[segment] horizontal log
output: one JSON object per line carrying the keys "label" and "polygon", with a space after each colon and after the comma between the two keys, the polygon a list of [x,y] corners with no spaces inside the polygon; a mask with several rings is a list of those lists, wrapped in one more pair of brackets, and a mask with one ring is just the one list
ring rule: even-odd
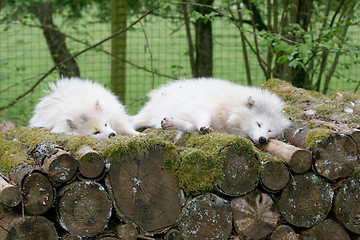
{"label": "horizontal log", "polygon": [[258,240],[264,238],[270,234],[274,229],[279,221],[280,215],[278,211],[275,203],[269,195],[262,193],[258,191],[254,191],[250,193],[238,198],[233,199],[230,204],[233,214],[234,229],[239,235],[244,236],[249,239]]}
{"label": "horizontal log", "polygon": [[275,228],[270,237],[269,240],[300,240],[300,238],[299,236],[290,226],[286,225],[280,225]]}
{"label": "horizontal log", "polygon": [[336,193],[334,203],[334,210],[337,221],[341,223],[345,228],[357,234],[360,234],[359,214],[360,210],[359,198],[360,188],[360,169],[357,169],[340,187]]}
{"label": "horizontal log", "polygon": [[307,173],[295,175],[281,194],[278,204],[281,214],[289,224],[299,227],[311,227],[325,219],[330,211],[332,204],[334,193],[329,183],[322,178],[311,172],[307,172]]}
{"label": "horizontal log", "polygon": [[125,157],[121,155],[115,155],[109,160],[111,164],[106,181],[107,188],[110,190],[119,217],[127,223],[134,223],[144,231],[152,233],[162,233],[175,224],[180,213],[181,208],[179,194],[180,189],[177,187],[175,175],[169,172],[164,165],[164,157],[166,150],[159,147],[151,146],[146,154],[135,155],[132,157]]}
{"label": "horizontal log", "polygon": [[311,228],[302,232],[301,235],[302,235],[304,240],[321,239],[327,240],[328,239],[334,239],[349,240],[351,239],[349,235],[345,229],[338,223],[330,219],[328,219],[324,221],[320,223],[319,223]]}
{"label": "horizontal log", "polygon": [[73,234],[85,237],[92,237],[104,230],[108,224],[112,211],[112,203],[110,198],[104,187],[99,183],[92,181],[84,181],[82,182],[74,182],[66,186],[61,190],[60,190],[56,208],[59,223],[65,230]]}
{"label": "horizontal log", "polygon": [[208,194],[201,195],[188,201],[182,210],[181,215],[181,219],[179,225],[180,231],[182,232],[184,239],[226,239],[230,236],[232,227],[232,215],[229,202],[213,194],[207,193]]}
{"label": "horizontal log", "polygon": [[67,182],[74,178],[75,174],[77,173],[78,167],[78,161],[66,151],[59,149],[55,154],[50,157],[45,159],[42,166],[41,166],[44,171],[45,172],[55,181],[60,183]]}
{"label": "horizontal log", "polygon": [[9,207],[14,207],[18,205],[21,202],[22,198],[20,188],[14,185],[8,183],[5,179],[0,176],[0,202],[4,204]]}
{"label": "horizontal log", "polygon": [[274,139],[270,139],[266,145],[264,147],[264,151],[268,152],[273,155],[283,160],[287,165],[290,169],[296,173],[303,173],[309,170],[312,164],[312,157],[310,152],[306,150],[297,147]]}
{"label": "horizontal log", "polygon": [[79,171],[81,175],[85,178],[94,179],[98,177],[103,173],[105,165],[105,161],[103,157],[98,152],[94,151],[91,147],[84,145],[76,152],[76,154],[79,164]]}
{"label": "horizontal log", "polygon": [[11,210],[2,209],[0,205],[0,239],[13,239],[29,240],[38,239],[57,240],[58,236],[57,232],[53,223],[46,218],[42,216],[23,216],[20,214],[9,211]]}
{"label": "horizontal log", "polygon": [[21,186],[23,197],[23,202],[25,213],[31,215],[42,215],[46,212],[52,207],[55,200],[55,191],[51,183],[47,177],[41,172],[37,171],[34,171],[27,175],[26,175],[22,181],[22,188]]}
{"label": "horizontal log", "polygon": [[290,172],[288,168],[284,163],[283,161],[268,154],[259,154],[260,157],[262,161],[262,168],[260,172],[260,182],[262,187],[266,190],[273,193],[278,192],[285,188],[290,178]]}

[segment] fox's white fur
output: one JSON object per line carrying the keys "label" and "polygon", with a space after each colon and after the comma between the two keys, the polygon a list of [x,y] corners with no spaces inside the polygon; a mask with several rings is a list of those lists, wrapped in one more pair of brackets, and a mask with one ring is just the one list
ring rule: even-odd
{"label": "fox's white fur", "polygon": [[42,98],[35,108],[33,117],[30,119],[29,126],[43,128],[55,133],[65,133],[91,137],[98,140],[108,138],[118,134],[124,135],[127,134],[138,135],[139,133],[135,131],[130,123],[129,118],[125,111],[124,107],[114,94],[99,84],[88,80],[84,80],[74,77],[72,78],[64,78],[57,81],[56,84],[52,83],[49,84],[50,91],[48,91],[48,95]]}
{"label": "fox's white fur", "polygon": [[257,143],[264,143],[270,138],[276,138],[282,136],[284,130],[289,126],[290,122],[282,114],[283,103],[278,96],[266,90],[255,87],[243,86],[223,80],[210,78],[198,78],[200,79],[177,80],[152,91],[148,94],[149,100],[138,114],[130,118],[135,129],[146,127],[151,127],[169,129],[176,129],[182,132],[190,132],[196,130],[212,130],[236,134],[248,138]]}

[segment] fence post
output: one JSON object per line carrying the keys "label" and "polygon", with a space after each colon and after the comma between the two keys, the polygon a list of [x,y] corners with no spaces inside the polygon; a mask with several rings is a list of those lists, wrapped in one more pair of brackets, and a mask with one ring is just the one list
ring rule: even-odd
{"label": "fence post", "polygon": [[[124,102],[126,98],[126,64],[124,60],[126,59],[126,33],[125,31],[111,40],[111,53],[118,57],[113,57],[111,63],[111,79],[112,89],[114,93],[118,96],[120,100]],[[127,23],[127,0],[111,0],[111,33],[113,34],[118,31],[126,27]]]}

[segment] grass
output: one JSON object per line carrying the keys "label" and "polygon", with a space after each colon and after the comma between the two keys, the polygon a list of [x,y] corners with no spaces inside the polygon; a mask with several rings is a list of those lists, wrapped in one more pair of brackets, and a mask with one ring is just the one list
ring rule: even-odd
{"label": "grass", "polygon": [[[0,107],[4,106],[26,90],[53,66],[45,40],[40,29],[36,28],[25,27],[19,23],[14,23],[5,31],[5,25],[0,25]],[[152,61],[154,70],[157,72],[177,77],[192,77],[188,58],[188,49],[184,27],[177,29],[177,26],[169,21],[159,19],[155,17],[148,17],[143,23],[148,38],[148,42],[153,57]],[[214,54],[214,77],[227,79],[246,85],[246,76],[243,61],[239,34],[234,26],[222,21],[216,21],[213,26]],[[136,113],[146,100],[145,94],[154,86],[156,87],[170,79],[164,77],[160,77],[144,71],[127,64],[127,98],[125,103],[130,114]],[[91,50],[76,58],[79,65],[82,77],[97,81],[111,88],[110,79],[110,57],[98,50]],[[26,125],[39,98],[43,96],[48,82],[54,81],[59,77],[57,73],[53,73],[30,94],[8,109],[0,111],[0,120],[10,120],[21,125]],[[90,16],[86,19],[72,25],[61,25],[61,20],[55,21],[65,33],[92,44],[97,42],[110,35],[110,24],[102,23],[95,23],[87,24],[86,20],[91,20]],[[138,26],[127,33],[127,60],[142,67],[151,68],[151,59],[143,31]],[[340,72],[340,78],[334,78],[331,83],[330,92],[336,89],[348,91],[352,91],[358,82],[343,82],[345,77],[357,80],[358,70],[356,65],[350,65],[349,69]],[[258,86],[266,80],[258,66],[255,56],[251,55],[250,59],[253,83]],[[67,38],[67,45],[74,54],[87,46]],[[350,63],[355,60],[349,58],[341,58],[341,64]],[[110,51],[110,41],[101,46],[104,50]]]}

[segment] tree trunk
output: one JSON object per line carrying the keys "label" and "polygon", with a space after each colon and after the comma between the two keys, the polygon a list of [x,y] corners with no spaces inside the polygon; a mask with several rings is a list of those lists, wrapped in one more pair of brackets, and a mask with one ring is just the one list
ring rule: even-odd
{"label": "tree trunk", "polygon": [[182,232],[184,239],[228,239],[231,233],[232,227],[232,214],[229,202],[211,193],[207,193],[207,194],[199,196],[189,201],[184,207],[181,213],[181,218],[179,226],[181,232]]}
{"label": "tree trunk", "polygon": [[281,214],[289,224],[299,227],[310,227],[324,220],[330,211],[334,193],[329,183],[322,178],[311,172],[306,172],[308,173],[293,176],[293,180],[288,185],[282,193],[278,203]]}
{"label": "tree trunk", "polygon": [[233,214],[234,229],[240,236],[244,236],[248,239],[252,239],[256,240],[264,238],[270,234],[274,229],[279,221],[280,215],[278,211],[275,203],[269,195],[255,191],[254,191],[244,196],[231,200],[231,207]]}
{"label": "tree trunk", "polygon": [[323,240],[334,239],[349,240],[351,239],[349,235],[343,227],[338,223],[330,219],[328,219],[316,225],[308,230],[302,232],[303,239],[306,240],[314,240],[312,239]]}
{"label": "tree trunk", "polygon": [[75,59],[67,60],[71,58],[71,54],[67,48],[64,34],[59,31],[57,26],[53,23],[53,7],[51,3],[35,3],[33,7],[34,12],[38,19],[42,27],[43,33],[46,39],[49,50],[52,58],[54,62],[57,67],[60,77],[80,76],[80,71]]}
{"label": "tree trunk", "polygon": [[[195,34],[196,42],[196,58],[195,62],[196,70],[196,77],[212,77],[213,73],[213,54],[212,31],[212,24],[210,20],[204,21],[204,19],[200,18],[195,21],[195,26],[196,36]],[[210,9],[203,7],[195,7],[196,11],[204,15],[211,13]],[[215,0],[198,0],[197,3],[208,5],[212,5]]]}
{"label": "tree trunk", "polygon": [[148,232],[160,233],[164,231],[175,224],[180,213],[180,209],[179,190],[177,186],[175,176],[167,171],[163,164],[163,151],[160,149],[150,149],[148,154],[126,158],[119,156],[113,157],[116,159],[110,159],[111,164],[106,183],[109,190],[112,192],[114,205],[117,210],[120,217],[127,223],[134,223],[139,227]]}
{"label": "tree trunk", "polygon": [[[126,62],[122,59],[126,59],[126,31],[116,37],[111,39],[111,51],[112,55],[117,56],[117,58],[112,58],[111,65],[111,79],[112,89],[114,93],[118,96],[121,101],[126,101]],[[111,10],[111,33],[114,34],[118,31],[125,28],[127,24],[127,0],[110,0]]]}
{"label": "tree trunk", "polygon": [[347,229],[356,234],[360,234],[359,214],[360,212],[359,196],[360,188],[360,169],[357,169],[345,182],[338,190],[335,195],[334,208],[335,215],[337,220]]}
{"label": "tree trunk", "polygon": [[60,191],[59,196],[60,196],[57,203],[57,209],[58,219],[61,226],[70,233],[86,237],[94,236],[104,230],[110,219],[112,211],[112,205],[111,200],[104,187],[102,187],[99,183],[91,181],[84,182],[75,182],[65,187]]}

